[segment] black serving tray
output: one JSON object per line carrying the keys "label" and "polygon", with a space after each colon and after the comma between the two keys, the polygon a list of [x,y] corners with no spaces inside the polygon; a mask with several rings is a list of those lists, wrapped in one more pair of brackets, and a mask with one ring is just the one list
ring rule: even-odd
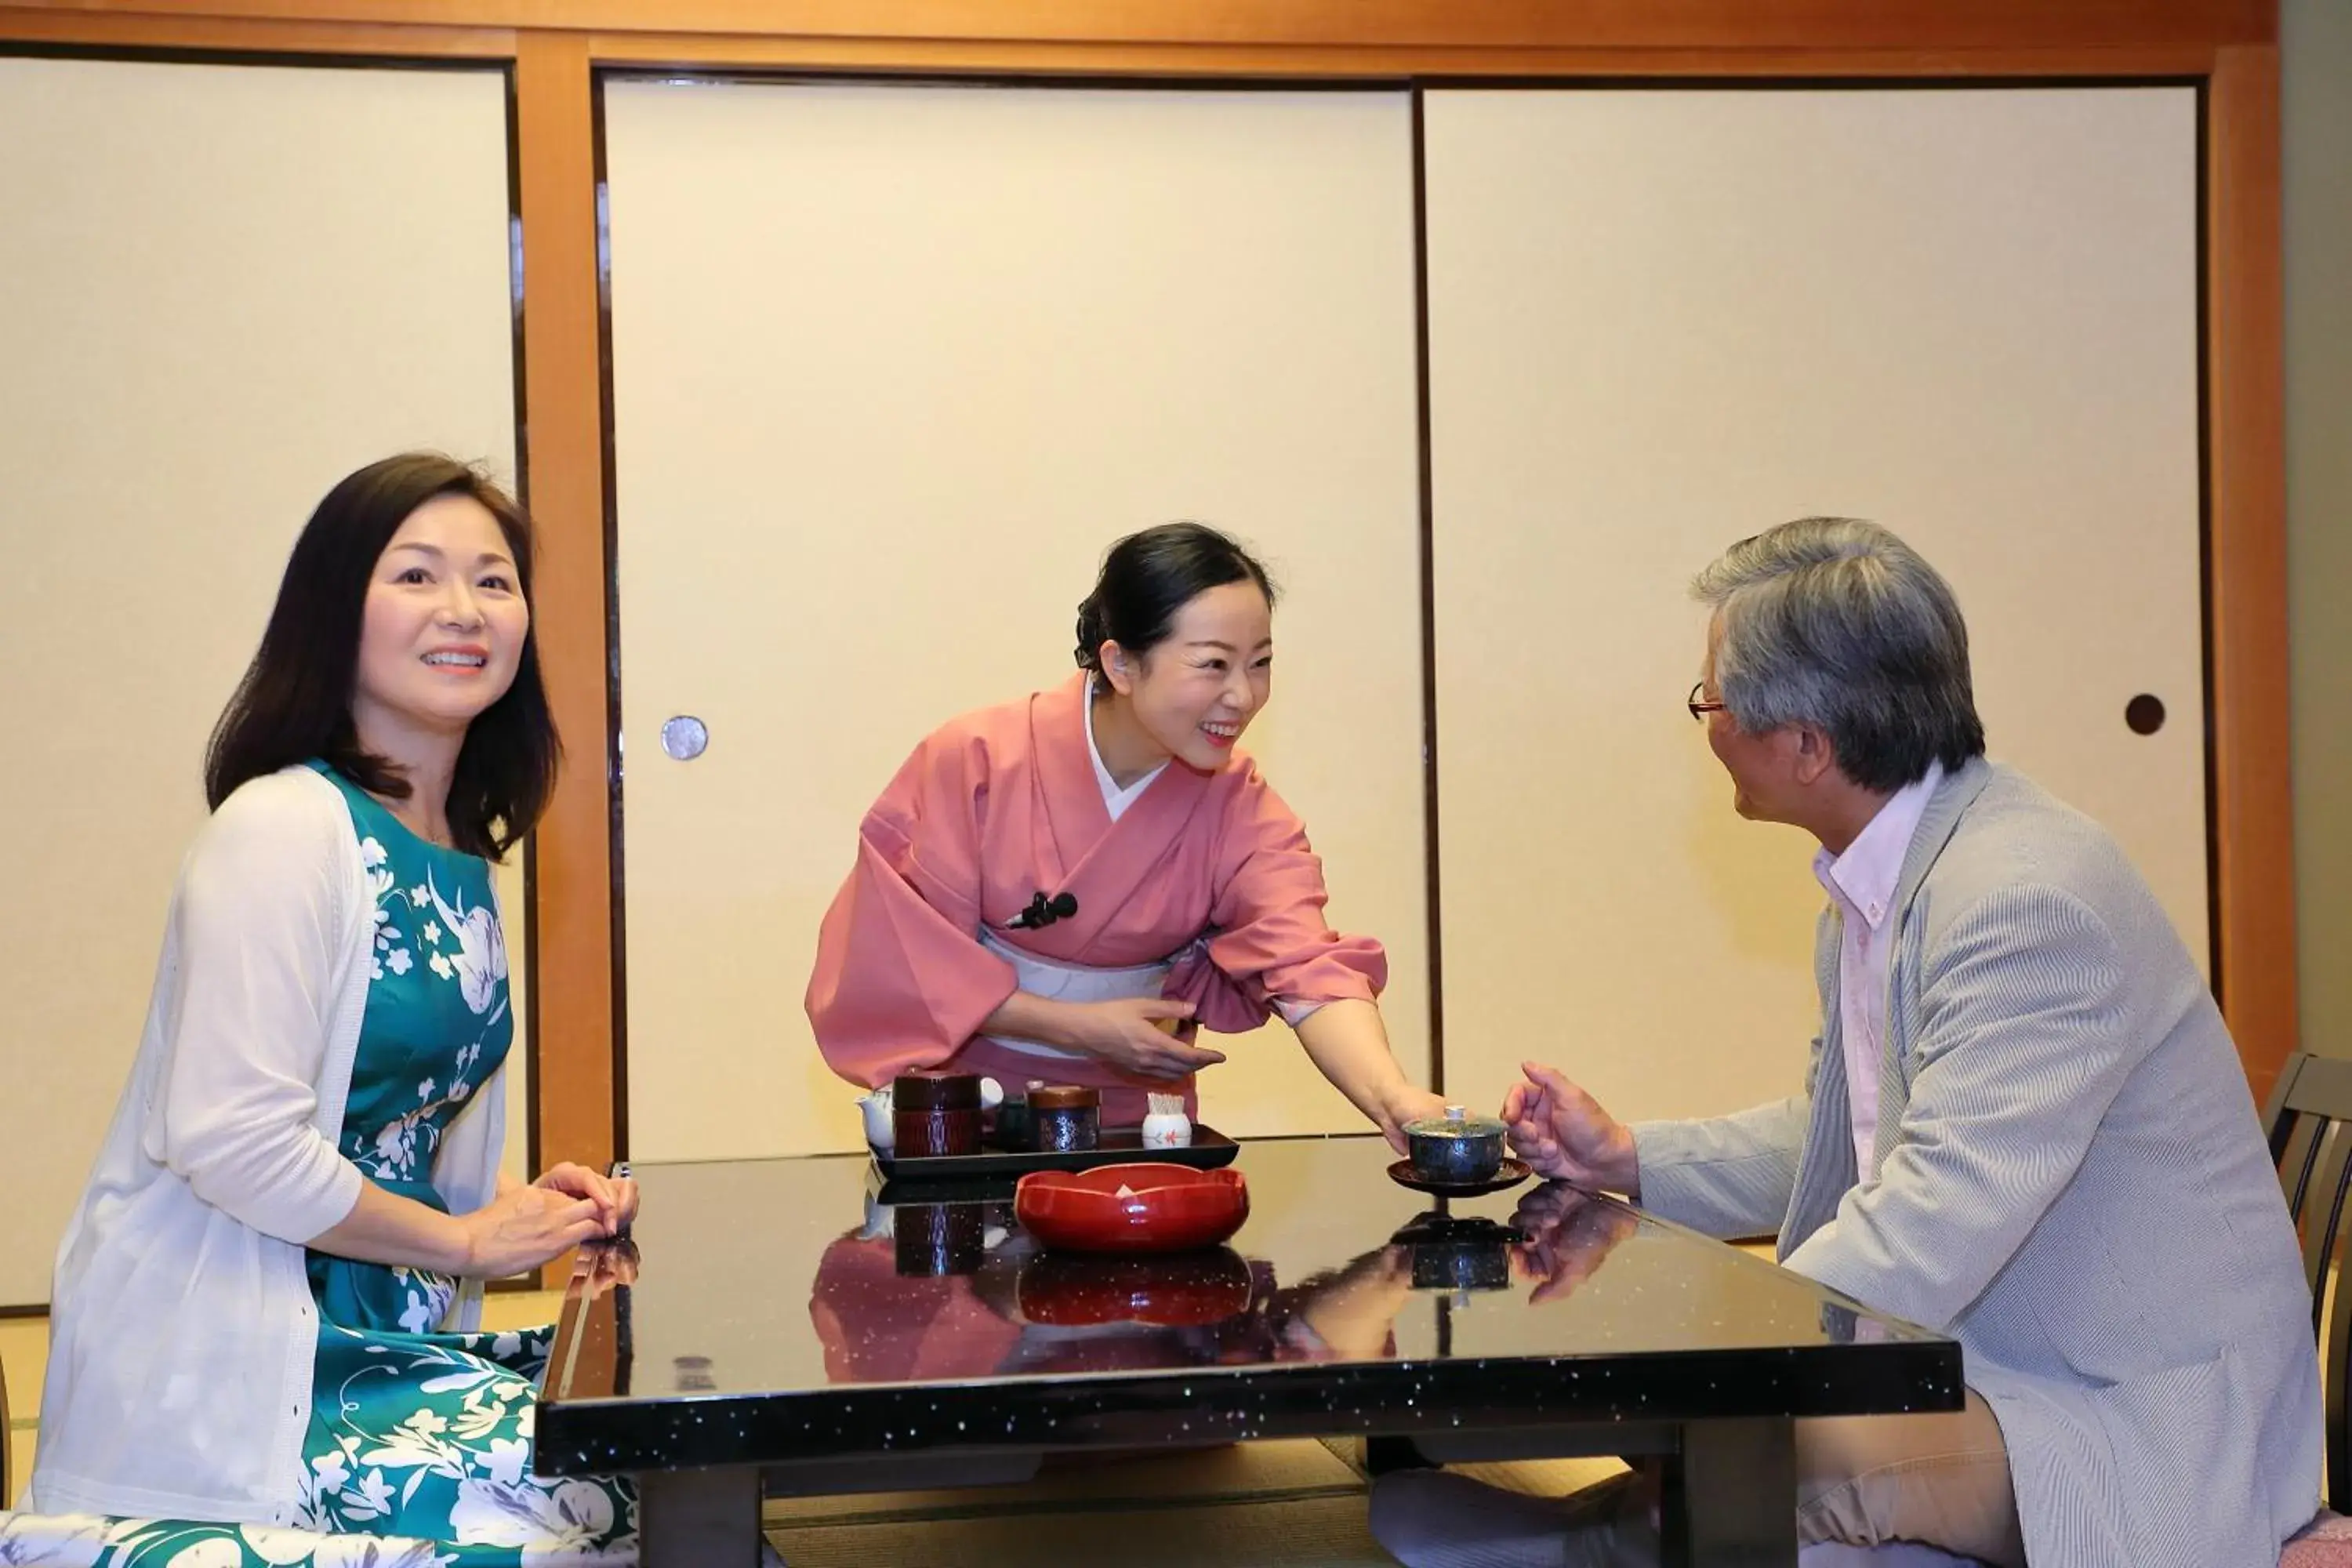
{"label": "black serving tray", "polygon": [[1241,1149],[1237,1142],[1206,1125],[1195,1122],[1189,1146],[1145,1148],[1139,1127],[1106,1129],[1100,1132],[1098,1148],[1090,1151],[1048,1152],[985,1149],[976,1155],[897,1158],[879,1150],[871,1152],[876,1168],[890,1183],[1008,1179],[1038,1171],[1076,1172],[1109,1164],[1150,1162],[1179,1164],[1199,1169],[1214,1169],[1232,1163]]}

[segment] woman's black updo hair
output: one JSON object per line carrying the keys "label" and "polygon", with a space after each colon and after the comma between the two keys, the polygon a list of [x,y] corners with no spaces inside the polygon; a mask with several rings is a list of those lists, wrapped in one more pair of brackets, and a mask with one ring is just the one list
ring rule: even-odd
{"label": "woman's black updo hair", "polygon": [[1107,641],[1116,641],[1130,655],[1139,656],[1167,637],[1181,606],[1208,589],[1244,581],[1255,583],[1272,609],[1277,592],[1263,564],[1230,536],[1198,522],[1177,521],[1147,529],[1118,540],[1106,553],[1094,591],[1078,606],[1076,662],[1101,678],[1099,648]]}

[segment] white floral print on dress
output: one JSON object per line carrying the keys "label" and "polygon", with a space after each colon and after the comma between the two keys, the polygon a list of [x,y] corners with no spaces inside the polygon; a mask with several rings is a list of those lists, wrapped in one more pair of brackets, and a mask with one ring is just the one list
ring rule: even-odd
{"label": "white floral print on dress", "polygon": [[508,979],[509,964],[505,943],[493,909],[484,903],[464,910],[462,889],[456,908],[442,899],[428,872],[428,890],[441,921],[461,949],[454,961],[467,1006],[477,1016],[488,1012],[497,997],[498,986]]}
{"label": "white floral print on dress", "polygon": [[591,1550],[614,1529],[613,1500],[604,1488],[589,1481],[568,1480],[548,1489],[471,1479],[459,1483],[449,1518],[457,1542],[523,1547],[523,1563],[561,1562],[564,1557]]}

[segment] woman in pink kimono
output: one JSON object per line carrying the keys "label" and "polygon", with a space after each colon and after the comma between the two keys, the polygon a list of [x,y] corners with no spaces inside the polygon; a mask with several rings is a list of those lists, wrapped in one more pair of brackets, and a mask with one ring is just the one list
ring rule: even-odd
{"label": "woman in pink kimono", "polygon": [[1385,954],[1373,939],[1337,934],[1323,921],[1327,888],[1302,825],[1235,743],[1269,699],[1273,588],[1262,565],[1231,539],[1200,524],[1174,522],[1116,542],[1077,617],[1079,674],[1057,687],[953,720],[921,742],[861,824],[856,864],[825,915],[805,1005],[828,1065],[851,1082],[877,1088],[908,1068],[952,1065],[1016,1086],[1038,1079],[1100,1088],[1105,1125],[1139,1122],[1147,1091],[1181,1092],[1194,1110],[1194,1073],[1224,1058],[1195,1041],[1196,1028],[1237,1034],[1282,1015],[1325,1077],[1401,1148],[1402,1122],[1443,1110],[1440,1100],[1407,1082],[1392,1058],[1375,999],[1386,980]]}

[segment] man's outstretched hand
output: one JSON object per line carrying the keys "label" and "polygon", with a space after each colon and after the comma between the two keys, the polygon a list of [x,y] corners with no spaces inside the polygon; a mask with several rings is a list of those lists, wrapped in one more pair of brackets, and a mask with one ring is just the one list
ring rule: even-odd
{"label": "man's outstretched hand", "polygon": [[1501,1111],[1513,1150],[1543,1178],[1566,1181],[1578,1186],[1639,1196],[1638,1161],[1631,1129],[1611,1117],[1592,1098],[1554,1068],[1528,1061],[1521,1065],[1527,1079],[1507,1091]]}

